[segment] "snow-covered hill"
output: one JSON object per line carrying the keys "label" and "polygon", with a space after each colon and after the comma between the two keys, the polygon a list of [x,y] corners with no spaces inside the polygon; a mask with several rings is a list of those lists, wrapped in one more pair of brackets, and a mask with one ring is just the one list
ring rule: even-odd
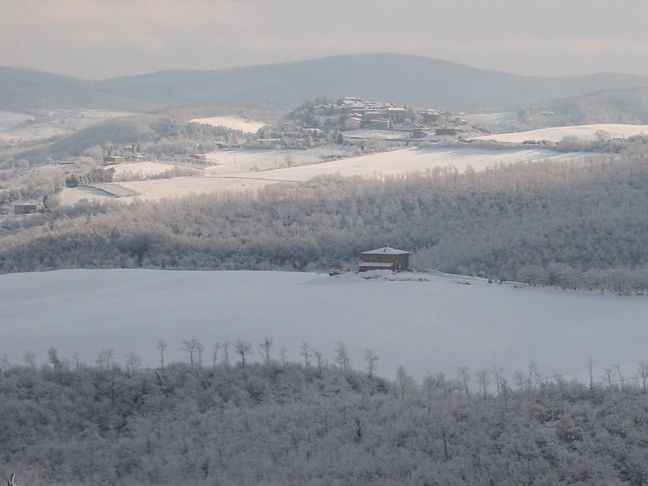
{"label": "snow-covered hill", "polygon": [[498,134],[476,137],[478,139],[502,142],[519,143],[526,141],[541,141],[546,140],[555,142],[559,142],[563,137],[570,136],[574,136],[586,140],[596,140],[596,132],[601,131],[607,132],[612,138],[621,138],[648,133],[648,125],[612,124],[591,124],[574,126],[556,127],[520,132]]}
{"label": "snow-covered hill", "polygon": [[[324,162],[322,156],[328,151],[318,148],[307,150],[248,150],[215,152],[208,155],[210,162],[217,164],[204,170],[203,177],[191,178],[182,177],[167,179],[122,182],[121,185],[141,194],[138,199],[157,200],[166,197],[180,197],[195,193],[256,189],[278,182],[304,182],[320,175],[331,175],[373,177],[397,175],[449,167],[464,171],[469,166],[476,170],[481,170],[498,165],[522,161],[547,160],[558,161],[584,157],[593,154],[585,152],[562,153],[540,148],[501,150],[471,147],[436,148],[408,148]],[[61,197],[62,204],[74,204],[83,198],[102,199],[110,196],[89,194],[77,188],[65,189]],[[152,166],[148,163],[126,165],[117,168],[118,172],[150,172]],[[157,164],[159,173],[169,169],[169,165]],[[286,167],[288,158],[295,166]],[[341,150],[334,155],[346,155]],[[121,200],[126,202],[133,199],[129,197]]]}
{"label": "snow-covered hill", "polygon": [[69,134],[107,120],[114,118],[131,115],[133,113],[116,111],[58,109],[59,110],[38,110],[36,114],[29,114],[0,111],[0,143],[13,143],[20,141],[43,139],[58,135]]}
{"label": "snow-covered hill", "polygon": [[266,126],[266,123],[256,121],[235,116],[218,116],[216,117],[201,118],[190,120],[193,122],[205,124],[218,127],[219,126],[241,131],[245,133],[255,133],[262,127]]}
{"label": "snow-covered hill", "polygon": [[265,335],[273,337],[277,348],[284,346],[290,359],[298,359],[303,339],[332,362],[338,341],[348,345],[353,367],[364,368],[364,349],[373,348],[379,356],[379,373],[392,378],[400,363],[419,380],[427,372],[444,372],[454,377],[458,366],[466,366],[475,371],[496,365],[504,368],[510,377],[517,370],[525,371],[530,359],[535,361],[542,376],[562,374],[586,379],[588,358],[594,358],[596,380],[615,364],[619,364],[626,378],[634,375],[639,361],[647,359],[648,327],[644,324],[648,313],[648,296],[627,296],[493,283],[484,280],[437,274],[345,274],[333,277],[308,273],[262,272],[215,272],[140,270],[70,270],[41,273],[0,275],[0,356],[5,353],[15,363],[20,363],[26,350],[36,352],[38,362],[45,363],[48,347],[53,346],[68,359],[77,351],[82,360],[93,363],[101,349],[113,347],[117,361],[124,362],[127,351],[138,353],[145,366],[157,366],[160,359],[155,345],[161,338],[169,344],[166,360],[189,360],[181,348],[182,340],[196,338],[206,346],[203,362],[210,363],[214,343],[242,339],[253,343],[255,352]]}

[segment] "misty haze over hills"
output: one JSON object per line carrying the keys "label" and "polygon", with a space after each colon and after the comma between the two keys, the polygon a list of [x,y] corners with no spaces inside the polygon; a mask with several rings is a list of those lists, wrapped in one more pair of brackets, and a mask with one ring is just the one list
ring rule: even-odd
{"label": "misty haze over hills", "polygon": [[453,112],[505,107],[542,102],[603,91],[621,90],[648,86],[648,78],[629,74],[604,73],[586,76],[558,77],[530,77],[474,68],[450,62],[398,54],[359,54],[280,64],[246,67],[212,71],[173,70],[144,75],[111,79],[103,81],[89,81],[36,71],[13,68],[0,68],[0,109],[11,111],[37,109],[82,107],[139,111],[150,111],[164,107],[185,106],[226,106],[289,109],[308,99],[323,96],[356,96],[366,99],[383,100],[418,107],[432,107]]}

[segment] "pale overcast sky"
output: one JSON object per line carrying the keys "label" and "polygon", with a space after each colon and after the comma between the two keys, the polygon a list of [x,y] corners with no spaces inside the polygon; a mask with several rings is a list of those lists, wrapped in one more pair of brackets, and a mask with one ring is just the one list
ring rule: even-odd
{"label": "pale overcast sky", "polygon": [[0,65],[32,68],[90,79],[148,73],[166,69],[217,69],[238,66],[284,62],[336,55],[375,52],[402,53],[452,61],[476,67],[529,75],[563,75],[620,72],[648,75],[648,2],[644,0],[480,0],[449,1],[445,0],[276,0],[0,0]]}

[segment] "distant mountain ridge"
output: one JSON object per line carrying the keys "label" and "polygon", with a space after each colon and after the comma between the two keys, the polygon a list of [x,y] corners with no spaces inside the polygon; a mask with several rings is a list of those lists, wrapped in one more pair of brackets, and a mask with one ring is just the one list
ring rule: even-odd
{"label": "distant mountain ridge", "polygon": [[20,112],[41,109],[84,108],[131,111],[153,111],[161,106],[136,99],[129,98],[121,95],[96,89],[96,82],[58,75],[35,70],[15,68],[0,67],[0,110]]}
{"label": "distant mountain ridge", "polygon": [[475,68],[451,62],[399,54],[358,54],[287,63],[245,67],[211,71],[172,70],[143,75],[116,78],[103,81],[88,81],[36,71],[13,68],[0,68],[0,109],[7,110],[47,108],[59,103],[71,106],[120,108],[135,111],[150,111],[163,107],[194,106],[218,106],[290,109],[309,99],[326,96],[352,96],[419,107],[430,107],[455,112],[508,107],[582,95],[595,92],[648,87],[648,77],[625,74],[604,73],[587,76],[555,77],[531,77]]}

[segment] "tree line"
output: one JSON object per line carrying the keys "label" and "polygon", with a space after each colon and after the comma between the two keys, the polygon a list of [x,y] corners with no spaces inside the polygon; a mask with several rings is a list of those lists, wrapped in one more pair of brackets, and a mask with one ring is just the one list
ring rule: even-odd
{"label": "tree line", "polygon": [[303,184],[276,184],[254,193],[220,193],[129,204],[85,202],[25,221],[24,228],[9,227],[0,243],[0,268],[4,272],[31,271],[64,268],[137,268],[307,270],[354,269],[362,251],[387,245],[413,251],[413,264],[418,268],[546,285],[605,288],[621,291],[648,289],[648,157],[642,153],[563,162],[538,162],[503,165],[481,172],[439,168],[423,173],[377,179],[320,177]]}
{"label": "tree line", "polygon": [[3,362],[0,368],[0,409],[3,419],[0,429],[0,475],[17,474],[17,484],[45,485],[54,483],[111,485],[198,484],[320,485],[324,484],[447,485],[502,484],[643,485],[648,477],[648,458],[645,445],[648,428],[648,364],[642,361],[633,380],[608,376],[585,383],[556,377],[542,378],[533,362],[510,383],[500,368],[475,372],[461,367],[455,377],[429,374],[418,383],[400,366],[393,381],[375,374],[376,353],[365,353],[365,370],[354,370],[336,358],[336,363],[318,362],[316,353],[303,345],[299,361],[287,360],[275,350],[271,338],[266,338],[256,347],[262,361],[245,361],[254,346],[242,339],[230,345],[238,360],[226,358],[222,343],[214,362],[199,363],[200,343],[191,338],[182,342],[190,362],[164,363],[165,341],[158,341],[161,365],[154,369],[137,367],[137,358],[128,352],[125,367],[116,362],[110,348],[100,351],[96,366],[60,357],[54,347],[47,351],[47,364],[37,365],[34,353],[25,353],[23,366]]}

